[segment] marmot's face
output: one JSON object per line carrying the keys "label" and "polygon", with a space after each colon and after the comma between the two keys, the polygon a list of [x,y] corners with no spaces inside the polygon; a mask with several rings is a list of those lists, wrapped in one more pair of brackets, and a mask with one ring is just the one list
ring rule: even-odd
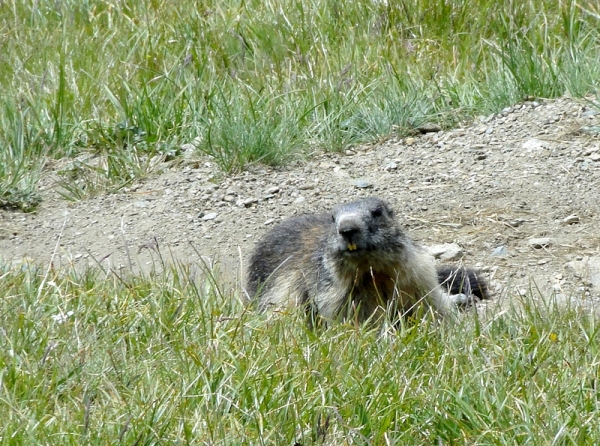
{"label": "marmot's face", "polygon": [[336,257],[355,260],[361,262],[367,258],[370,263],[378,259],[369,259],[370,252],[377,256],[388,251],[397,252],[399,240],[399,228],[394,219],[393,211],[385,201],[375,198],[366,199],[342,205],[336,208],[332,215],[332,226],[329,238],[329,251]]}

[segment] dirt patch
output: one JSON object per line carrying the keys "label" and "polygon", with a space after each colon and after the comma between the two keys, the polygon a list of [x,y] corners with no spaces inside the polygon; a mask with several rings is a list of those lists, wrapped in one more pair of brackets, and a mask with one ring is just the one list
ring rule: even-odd
{"label": "dirt patch", "polygon": [[378,143],[350,150],[343,154],[327,154],[280,169],[256,167],[237,176],[222,177],[212,160],[198,159],[164,167],[160,173],[118,194],[100,196],[75,203],[68,203],[56,193],[52,167],[46,171],[42,183],[43,203],[33,215],[0,210],[0,258],[17,264],[25,259],[58,267],[69,265],[82,266],[100,264],[106,268],[145,271],[160,265],[158,252],[164,261],[195,262],[218,259],[224,272],[236,278],[256,239],[275,223],[293,214],[327,210],[338,203],[374,194],[390,201],[412,237],[426,245],[457,243],[462,250],[462,262],[485,270],[498,297],[512,291],[527,292],[534,286],[544,292],[591,302],[599,297],[600,244],[600,113],[585,103],[565,98],[553,101],[523,103],[481,120],[467,127]]}

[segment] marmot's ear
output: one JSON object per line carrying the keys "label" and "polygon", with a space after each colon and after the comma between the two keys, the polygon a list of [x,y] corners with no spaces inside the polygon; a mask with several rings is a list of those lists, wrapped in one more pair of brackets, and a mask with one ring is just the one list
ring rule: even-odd
{"label": "marmot's ear", "polygon": [[386,200],[380,200],[383,202],[383,206],[387,213],[391,218],[393,218],[395,214],[394,210],[390,203]]}

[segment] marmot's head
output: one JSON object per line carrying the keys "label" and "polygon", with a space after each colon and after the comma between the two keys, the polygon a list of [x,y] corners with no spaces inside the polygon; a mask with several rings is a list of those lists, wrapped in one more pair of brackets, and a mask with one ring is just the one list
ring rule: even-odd
{"label": "marmot's head", "polygon": [[328,253],[335,258],[342,259],[351,263],[356,263],[357,268],[366,262],[371,264],[366,266],[376,266],[379,259],[383,256],[388,252],[397,253],[402,244],[403,234],[395,220],[393,210],[387,202],[375,197],[372,197],[341,205],[334,209],[332,215],[332,225],[328,239]]}

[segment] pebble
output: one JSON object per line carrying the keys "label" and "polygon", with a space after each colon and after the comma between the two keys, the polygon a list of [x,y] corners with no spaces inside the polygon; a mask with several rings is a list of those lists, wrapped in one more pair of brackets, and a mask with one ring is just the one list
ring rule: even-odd
{"label": "pebble", "polygon": [[240,207],[249,207],[258,202],[258,199],[256,198],[251,197],[243,200],[238,200],[236,201],[236,205]]}
{"label": "pebble", "polygon": [[504,257],[508,255],[508,249],[506,248],[507,247],[502,245],[497,247],[496,247],[492,253],[491,252],[491,256],[498,257]]}
{"label": "pebble", "polygon": [[569,225],[575,224],[580,222],[580,220],[579,216],[578,216],[574,214],[568,216],[563,219],[563,223]]}
{"label": "pebble", "polygon": [[373,183],[371,181],[364,179],[357,179],[353,181],[353,183],[355,187],[360,189],[369,188],[373,187]]}
{"label": "pebble", "polygon": [[449,261],[460,260],[464,255],[464,251],[458,244],[454,243],[444,244],[432,245],[427,248],[429,252],[434,258],[439,259],[445,261]]}
{"label": "pebble", "polygon": [[213,212],[211,213],[209,213],[202,216],[201,219],[205,221],[214,220],[218,215],[217,213]]}

